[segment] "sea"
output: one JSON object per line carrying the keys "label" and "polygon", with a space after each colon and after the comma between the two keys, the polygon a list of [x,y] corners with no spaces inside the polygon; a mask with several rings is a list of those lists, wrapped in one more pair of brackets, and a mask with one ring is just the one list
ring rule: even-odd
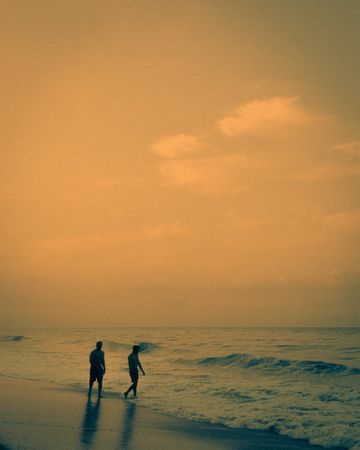
{"label": "sea", "polygon": [[203,421],[225,425],[229,427],[267,430],[295,438],[304,439],[327,448],[338,447],[355,450],[360,448],[360,328],[77,328],[67,329],[30,329],[8,332],[0,330],[0,375],[49,382],[86,392],[89,369],[88,355],[99,339],[103,341],[107,367],[104,383],[104,394],[115,397],[126,390],[130,383],[127,366],[127,356],[134,344],[139,344],[142,350],[139,356],[147,376],[140,378],[138,402],[156,411],[195,421]]}

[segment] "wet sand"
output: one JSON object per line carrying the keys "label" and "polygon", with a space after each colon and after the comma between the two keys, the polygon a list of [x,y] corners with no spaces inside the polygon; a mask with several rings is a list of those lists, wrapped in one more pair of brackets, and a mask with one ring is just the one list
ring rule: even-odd
{"label": "wet sand", "polygon": [[323,447],[312,446],[304,441],[280,436],[274,433],[241,429],[232,429],[212,424],[187,421],[156,413],[141,405],[141,398],[137,400],[125,400],[111,396],[97,400],[96,391],[90,401],[84,392],[70,391],[57,386],[35,381],[24,381],[1,376],[2,392],[0,399],[0,450],[75,450],[79,449],[104,450],[169,450],[228,450],[232,449],[251,450],[315,450]]}

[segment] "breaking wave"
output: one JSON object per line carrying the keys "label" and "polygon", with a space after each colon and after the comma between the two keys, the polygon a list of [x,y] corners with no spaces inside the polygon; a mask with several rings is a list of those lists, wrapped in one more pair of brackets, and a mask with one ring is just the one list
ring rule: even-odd
{"label": "breaking wave", "polygon": [[115,352],[124,350],[125,351],[130,349],[131,347],[129,344],[116,342],[111,340],[112,341],[108,341],[104,342],[105,346],[104,350],[106,351],[107,350]]}
{"label": "breaking wave", "polygon": [[188,364],[194,364],[206,366],[237,367],[248,369],[255,369],[267,371],[285,372],[308,373],[317,375],[319,374],[338,375],[360,375],[360,369],[344,365],[321,361],[280,359],[272,357],[258,357],[247,354],[229,354],[229,355],[218,357],[210,357],[191,360],[178,359],[177,362]]}
{"label": "breaking wave", "polygon": [[160,346],[156,344],[149,342],[142,342],[137,345],[139,345],[142,352],[149,352],[160,348]]}
{"label": "breaking wave", "polygon": [[28,338],[24,337],[26,336],[18,335],[4,335],[0,336],[0,341],[3,342],[18,342]]}
{"label": "breaking wave", "polygon": [[[114,341],[108,341],[104,343],[106,344],[106,346],[105,350],[107,349],[114,352],[119,351],[126,351],[130,352],[133,344],[125,343],[121,343]],[[156,349],[160,348],[160,346],[156,344],[149,342],[142,342],[138,344],[140,346],[141,352],[149,352]]]}

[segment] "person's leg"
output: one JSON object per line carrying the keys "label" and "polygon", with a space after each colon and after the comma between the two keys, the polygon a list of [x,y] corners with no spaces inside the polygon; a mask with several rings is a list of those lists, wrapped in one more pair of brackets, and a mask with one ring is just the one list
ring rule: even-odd
{"label": "person's leg", "polygon": [[132,383],[126,392],[124,392],[124,396],[126,399],[128,395],[133,389],[134,393],[134,396],[136,396],[136,391],[138,375],[137,373],[131,371],[130,374],[130,376]]}
{"label": "person's leg", "polygon": [[137,393],[137,388],[138,380],[137,380],[133,383],[133,387],[134,397],[136,397]]}
{"label": "person's leg", "polygon": [[102,377],[98,377],[98,397],[102,396],[101,395],[102,389]]}
{"label": "person's leg", "polygon": [[124,391],[124,396],[126,399],[128,395],[131,391],[132,389],[133,391],[134,385],[135,384],[131,384],[127,391],[125,393]]}
{"label": "person's leg", "polygon": [[138,371],[137,371],[132,374],[133,388],[134,396],[135,398],[137,394],[137,390],[138,380],[139,376]]}
{"label": "person's leg", "polygon": [[93,383],[90,379],[89,381],[89,385],[88,396],[90,396],[92,391]]}
{"label": "person's leg", "polygon": [[93,384],[95,380],[93,375],[93,371],[90,369],[89,381],[89,385],[88,396],[90,396],[92,391]]}

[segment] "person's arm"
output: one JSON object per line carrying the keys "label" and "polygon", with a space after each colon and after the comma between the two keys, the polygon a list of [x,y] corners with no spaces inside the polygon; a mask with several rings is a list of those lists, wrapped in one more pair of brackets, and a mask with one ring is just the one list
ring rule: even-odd
{"label": "person's arm", "polygon": [[104,371],[104,375],[106,371],[105,359],[105,356],[103,352],[102,357],[102,363]]}
{"label": "person's arm", "polygon": [[137,362],[138,366],[142,372],[143,374],[144,376],[145,374],[145,373],[142,367],[139,359],[137,357]]}

